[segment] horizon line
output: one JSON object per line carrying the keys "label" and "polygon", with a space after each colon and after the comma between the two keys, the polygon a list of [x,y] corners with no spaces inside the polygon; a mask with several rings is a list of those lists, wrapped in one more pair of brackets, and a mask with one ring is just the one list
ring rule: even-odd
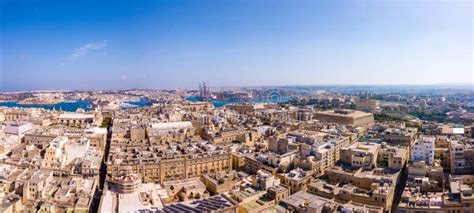
{"label": "horizon line", "polygon": [[[404,84],[286,84],[264,85],[253,85],[237,86],[210,86],[210,88],[254,88],[277,87],[337,87],[388,87],[395,86],[393,87],[404,86],[424,86],[447,87],[451,86],[456,87],[474,87],[474,82],[467,82],[463,83],[426,83],[412,84],[408,83]],[[131,87],[127,88],[82,88],[64,89],[48,88],[40,89],[4,90],[0,90],[0,93],[12,93],[29,92],[52,91],[58,92],[79,91],[117,91],[138,90],[136,89],[145,90],[194,90],[197,88],[191,87],[192,88],[186,87]]]}

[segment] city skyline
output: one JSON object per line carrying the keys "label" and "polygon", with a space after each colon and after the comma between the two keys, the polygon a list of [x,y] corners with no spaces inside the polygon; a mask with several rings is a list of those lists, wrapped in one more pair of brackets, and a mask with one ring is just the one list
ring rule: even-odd
{"label": "city skyline", "polygon": [[138,1],[131,3],[124,1],[89,1],[83,2],[37,1],[19,2],[2,0],[0,4],[1,11],[0,91],[43,89],[115,89],[138,88],[196,88],[199,82],[208,81],[214,86],[349,85],[400,85],[473,84],[472,1],[445,2],[423,1],[410,2],[342,1],[333,2],[313,1],[257,1],[249,3],[244,1],[221,2],[209,1],[198,2],[182,1]]}
{"label": "city skyline", "polygon": [[312,212],[367,213],[474,212],[474,0],[198,0],[0,0],[0,212],[61,213],[65,212],[102,213],[152,212],[163,213],[308,213]]}

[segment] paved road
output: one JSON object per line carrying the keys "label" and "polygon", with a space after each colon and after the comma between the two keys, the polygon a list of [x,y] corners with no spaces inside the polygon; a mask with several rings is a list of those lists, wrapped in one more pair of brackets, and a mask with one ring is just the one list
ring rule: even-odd
{"label": "paved road", "polygon": [[96,193],[92,202],[90,212],[94,212],[92,213],[98,212],[99,207],[101,198],[103,193],[106,176],[107,172],[107,168],[106,164],[108,157],[110,149],[111,138],[112,132],[112,122],[113,124],[112,120],[108,128],[105,148],[103,158],[101,164],[99,175],[99,185]]}
{"label": "paved road", "polygon": [[395,190],[394,200],[393,203],[392,208],[390,212],[396,212],[398,205],[401,200],[401,196],[405,187],[407,181],[408,175],[408,170],[406,165],[402,170],[401,172],[399,181],[397,183]]}

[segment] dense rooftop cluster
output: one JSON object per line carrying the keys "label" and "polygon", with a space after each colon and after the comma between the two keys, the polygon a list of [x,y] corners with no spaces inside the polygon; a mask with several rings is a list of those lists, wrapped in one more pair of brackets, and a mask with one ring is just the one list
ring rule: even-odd
{"label": "dense rooftop cluster", "polygon": [[[474,143],[473,136],[474,125],[466,124],[469,115],[458,115],[459,111],[448,113],[446,119],[463,119],[463,122],[451,123],[413,118],[388,120],[381,113],[394,111],[395,102],[400,110],[438,109],[444,105],[438,101],[466,107],[469,103],[453,97],[414,97],[403,95],[374,95],[351,93],[283,93],[295,97],[291,103],[275,103],[270,100],[259,103],[239,102],[215,108],[209,100],[193,102],[184,99],[194,91],[131,90],[115,92],[44,93],[27,97],[24,101],[36,103],[41,97],[50,102],[63,100],[73,97],[91,100],[93,107],[65,113],[62,109],[14,108],[0,106],[0,212],[255,212],[463,212],[474,211]],[[145,99],[151,102],[143,107],[116,107],[129,99]],[[222,93],[217,96],[248,97],[249,93],[240,92]],[[2,98],[18,96],[3,94]],[[262,91],[255,95],[265,96]]]}

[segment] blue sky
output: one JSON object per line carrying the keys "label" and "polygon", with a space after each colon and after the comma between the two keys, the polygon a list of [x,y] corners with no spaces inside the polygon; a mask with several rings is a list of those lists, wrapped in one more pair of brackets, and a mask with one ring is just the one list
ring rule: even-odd
{"label": "blue sky", "polygon": [[399,1],[395,0],[339,1],[226,0],[198,1],[147,0],[125,1],[13,1],[0,0],[1,41],[0,45],[0,91],[34,89],[126,88],[134,87],[153,88],[195,88],[200,81],[207,80],[213,86],[304,85],[317,84],[398,84],[471,83],[473,79],[473,1]]}

